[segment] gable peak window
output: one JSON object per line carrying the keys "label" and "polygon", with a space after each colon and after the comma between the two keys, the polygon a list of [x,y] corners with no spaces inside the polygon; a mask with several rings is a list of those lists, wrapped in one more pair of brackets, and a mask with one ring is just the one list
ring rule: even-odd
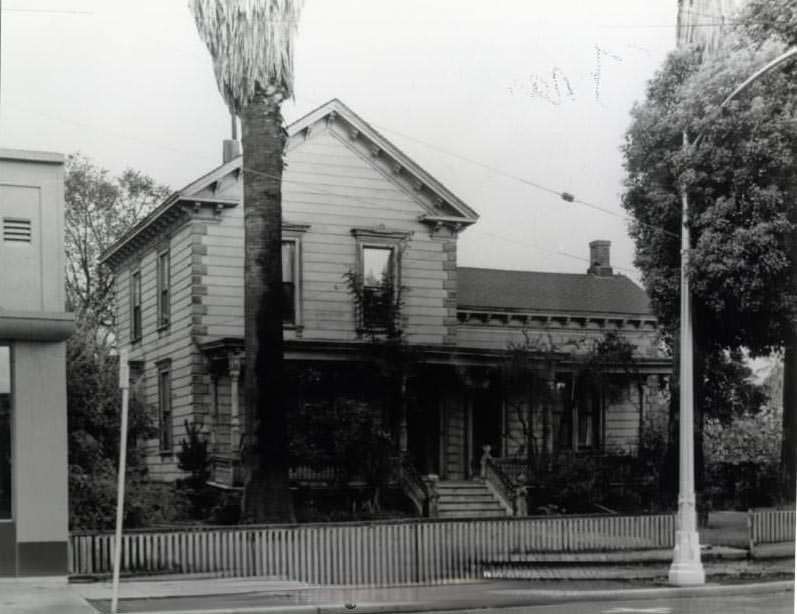
{"label": "gable peak window", "polygon": [[361,259],[362,263],[362,325],[368,329],[387,329],[394,315],[395,285],[396,272],[395,267],[395,246],[378,246],[364,245],[362,249]]}

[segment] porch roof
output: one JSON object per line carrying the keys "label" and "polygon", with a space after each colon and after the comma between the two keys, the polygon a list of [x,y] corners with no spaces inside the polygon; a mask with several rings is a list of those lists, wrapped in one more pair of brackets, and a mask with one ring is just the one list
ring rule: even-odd
{"label": "porch roof", "polygon": [[[419,362],[432,365],[447,365],[459,367],[478,366],[496,366],[508,359],[507,350],[433,345],[411,345],[412,350],[420,355]],[[370,360],[368,349],[368,342],[343,342],[300,340],[285,340],[285,356],[287,360],[329,361],[334,362]],[[210,340],[200,345],[201,351],[210,358],[222,358],[230,354],[241,354],[244,350],[244,339],[239,337],[227,337]],[[653,373],[670,372],[672,361],[668,358],[640,358],[635,361],[635,370],[639,375]],[[536,357],[538,365],[553,359],[565,371],[578,368],[578,362],[573,359],[572,355],[565,352],[547,353],[540,352],[532,355],[532,363]],[[617,366],[618,372],[626,372],[627,368]],[[613,371],[610,364],[606,366]]]}
{"label": "porch roof", "polygon": [[569,314],[600,314],[653,316],[647,294],[629,278],[623,275],[601,276],[597,275],[504,270],[480,268],[457,267],[457,296],[459,309],[557,312]]}

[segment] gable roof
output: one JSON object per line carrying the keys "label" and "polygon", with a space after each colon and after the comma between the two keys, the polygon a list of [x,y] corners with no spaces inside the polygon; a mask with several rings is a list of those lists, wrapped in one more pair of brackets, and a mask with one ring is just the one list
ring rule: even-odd
{"label": "gable roof", "polygon": [[588,274],[576,274],[505,270],[459,267],[457,271],[457,300],[459,309],[558,312],[572,314],[630,314],[644,316],[652,316],[649,300],[645,291],[624,275],[600,276]]}
{"label": "gable roof", "polygon": [[[425,198],[435,204],[431,208],[425,205],[421,208],[428,213],[419,216],[420,221],[435,224],[445,223],[466,226],[478,221],[478,214],[455,195],[338,99],[333,99],[287,126],[288,138],[286,151],[309,134],[315,125],[321,122],[341,122],[349,132],[351,139],[363,139],[374,157],[381,157],[389,162],[394,174],[409,179],[414,186],[415,198],[420,199],[420,191],[425,190]],[[134,246],[150,237],[154,226],[183,214],[185,205],[193,205],[198,202],[210,203],[221,207],[235,207],[239,201],[210,196],[201,196],[208,190],[213,194],[215,184],[229,175],[241,172],[243,157],[239,155],[205,174],[172,194],[144,218],[128,230],[102,254],[101,261],[112,265]]]}

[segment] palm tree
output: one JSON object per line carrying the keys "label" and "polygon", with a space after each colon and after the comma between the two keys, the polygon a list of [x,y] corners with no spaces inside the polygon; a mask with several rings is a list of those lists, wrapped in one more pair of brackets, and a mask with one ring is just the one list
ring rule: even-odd
{"label": "palm tree", "polygon": [[212,56],[218,87],[232,113],[240,116],[242,126],[243,168],[243,195],[245,226],[245,354],[244,388],[245,396],[243,463],[246,472],[242,515],[248,522],[291,521],[295,518],[288,484],[287,427],[282,385],[283,340],[281,305],[281,191],[284,149],[286,137],[280,104],[293,94],[293,41],[302,4],[301,0],[192,0],[190,5],[200,35]]}

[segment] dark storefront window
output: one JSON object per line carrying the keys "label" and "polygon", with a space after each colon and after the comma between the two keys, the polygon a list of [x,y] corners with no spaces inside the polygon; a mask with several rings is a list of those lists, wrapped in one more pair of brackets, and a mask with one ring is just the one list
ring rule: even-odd
{"label": "dark storefront window", "polygon": [[12,416],[11,355],[9,346],[0,345],[0,519],[11,519],[12,497]]}

